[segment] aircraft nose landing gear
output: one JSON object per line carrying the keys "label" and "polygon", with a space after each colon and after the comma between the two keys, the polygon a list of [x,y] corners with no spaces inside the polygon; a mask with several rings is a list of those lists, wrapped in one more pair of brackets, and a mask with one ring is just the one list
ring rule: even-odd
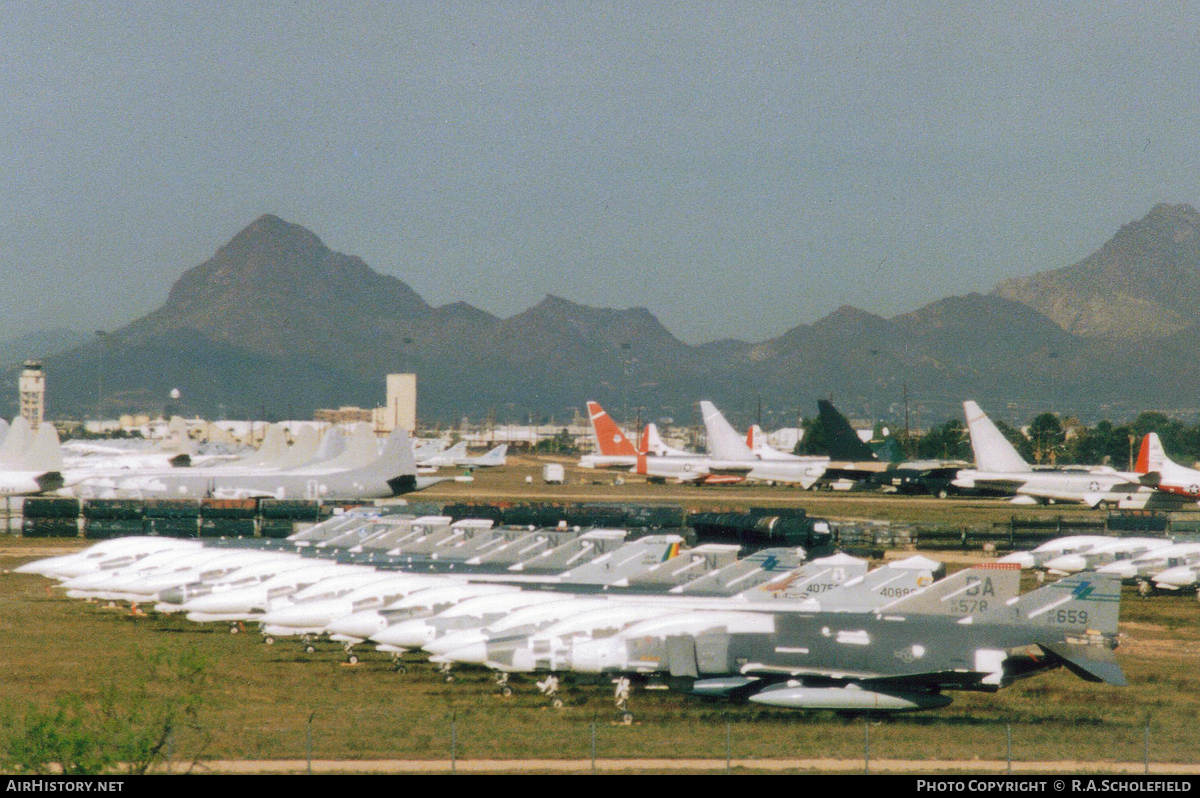
{"label": "aircraft nose landing gear", "polygon": [[552,674],[547,676],[544,680],[536,682],[536,685],[540,691],[550,699],[550,705],[556,709],[561,709],[564,705],[563,700],[558,697],[559,680],[557,676]]}
{"label": "aircraft nose landing gear", "polygon": [[631,682],[628,677],[622,676],[614,681],[614,699],[616,707],[621,714],[620,717],[621,723],[625,725],[631,725],[634,719],[633,715],[629,710],[629,701],[631,690]]}

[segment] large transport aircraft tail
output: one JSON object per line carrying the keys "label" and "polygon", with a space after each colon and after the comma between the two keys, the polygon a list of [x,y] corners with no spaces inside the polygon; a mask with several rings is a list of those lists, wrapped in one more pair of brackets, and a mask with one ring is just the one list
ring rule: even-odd
{"label": "large transport aircraft tail", "polygon": [[716,460],[738,460],[745,461],[755,459],[754,454],[739,435],[711,402],[701,400],[700,405],[708,439],[709,454]]}
{"label": "large transport aircraft tail", "polygon": [[9,427],[2,444],[0,444],[0,466],[12,470],[23,470],[22,462],[26,452],[32,442],[32,430],[27,419],[22,416],[16,416]]}
{"label": "large transport aircraft tail", "polygon": [[634,457],[638,455],[638,450],[626,437],[616,424],[600,405],[593,401],[589,401],[586,405],[601,456],[627,456]]}
{"label": "large transport aircraft tail", "polygon": [[980,471],[1005,473],[1020,472],[1032,472],[1031,467],[1019,454],[1015,448],[974,401],[964,401],[963,406],[975,461],[975,468]]}
{"label": "large transport aircraft tail", "polygon": [[374,462],[339,476],[368,479],[383,479],[396,495],[418,489],[417,468],[412,449],[411,441],[406,430],[397,427],[389,436],[381,454]]}
{"label": "large transport aircraft tail", "polygon": [[878,459],[872,449],[860,439],[846,418],[827,400],[818,400],[819,418],[826,439],[830,460],[841,462],[870,462]]}
{"label": "large transport aircraft tail", "polygon": [[1153,432],[1145,435],[1142,441],[1134,472],[1141,474],[1145,474],[1153,472],[1161,472],[1173,466],[1177,465],[1167,457],[1158,434]]}
{"label": "large transport aircraft tail", "polygon": [[24,455],[21,469],[28,471],[62,471],[63,461],[57,431],[51,423],[42,423],[33,434],[29,446]]}

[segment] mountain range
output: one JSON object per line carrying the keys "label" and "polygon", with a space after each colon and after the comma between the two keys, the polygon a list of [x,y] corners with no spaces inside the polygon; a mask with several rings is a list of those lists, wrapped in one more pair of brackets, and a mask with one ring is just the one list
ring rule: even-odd
{"label": "mountain range", "polygon": [[[50,415],[74,417],[163,408],[173,387],[182,391],[181,409],[213,417],[305,417],[318,407],[382,404],[386,372],[416,371],[421,420],[444,423],[491,414],[498,423],[569,418],[590,398],[609,406],[615,413],[696,423],[695,401],[708,397],[744,423],[762,406],[765,424],[783,424],[813,412],[816,398],[830,397],[850,415],[900,419],[907,405],[917,426],[959,416],[962,399],[973,398],[996,416],[1020,422],[1045,409],[1089,419],[1124,419],[1146,408],[1186,414],[1198,409],[1196,347],[1200,342],[1200,213],[1186,205],[1157,205],[1143,218],[1125,225],[1101,249],[1073,266],[1001,283],[990,293],[947,298],[889,319],[847,306],[810,325],[799,325],[776,338],[758,343],[726,340],[695,346],[678,341],[645,307],[620,310],[583,306],[553,295],[504,320],[462,302],[433,307],[401,280],[377,273],[359,258],[332,251],[307,229],[268,214],[256,219],[206,261],[182,274],[159,309],[101,337],[59,333],[55,346],[24,348],[17,358],[0,345],[0,365],[39,353],[45,360]],[[16,364],[7,366],[0,415],[14,412]]]}

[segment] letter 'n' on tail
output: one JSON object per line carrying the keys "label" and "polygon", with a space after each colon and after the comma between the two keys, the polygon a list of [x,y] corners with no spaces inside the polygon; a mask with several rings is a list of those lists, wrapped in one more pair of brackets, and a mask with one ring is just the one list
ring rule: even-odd
{"label": "letter 'n' on tail", "polygon": [[587,405],[589,416],[597,442],[600,454],[607,456],[628,456],[635,457],[638,453],[637,448],[629,441],[616,424],[601,406],[595,402],[589,401]]}

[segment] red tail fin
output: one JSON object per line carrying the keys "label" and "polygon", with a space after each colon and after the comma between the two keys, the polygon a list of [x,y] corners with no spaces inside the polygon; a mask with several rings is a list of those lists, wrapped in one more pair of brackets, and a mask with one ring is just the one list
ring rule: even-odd
{"label": "red tail fin", "polygon": [[755,447],[754,436],[755,426],[752,424],[748,430],[746,442],[748,449],[749,447],[752,451]]}
{"label": "red tail fin", "polygon": [[1150,447],[1149,434],[1144,436],[1140,446],[1135,468],[1135,472],[1141,474],[1149,473],[1150,469],[1149,463]]}
{"label": "red tail fin", "polygon": [[597,403],[588,401],[587,406],[589,415],[601,454],[607,456],[637,456],[637,450],[607,413]]}

